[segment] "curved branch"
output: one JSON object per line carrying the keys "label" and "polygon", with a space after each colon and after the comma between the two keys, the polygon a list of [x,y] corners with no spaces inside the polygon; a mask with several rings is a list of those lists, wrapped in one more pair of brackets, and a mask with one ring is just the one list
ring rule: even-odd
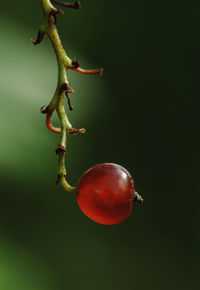
{"label": "curved branch", "polygon": [[54,127],[51,123],[51,119],[52,117],[53,111],[49,112],[48,112],[46,116],[46,127],[51,131],[55,133],[61,133],[61,128]]}
{"label": "curved branch", "polygon": [[71,184],[70,186],[66,180],[67,179],[63,176],[64,177],[61,177],[59,181],[65,190],[69,192],[74,193],[76,192],[76,187],[72,187]]}

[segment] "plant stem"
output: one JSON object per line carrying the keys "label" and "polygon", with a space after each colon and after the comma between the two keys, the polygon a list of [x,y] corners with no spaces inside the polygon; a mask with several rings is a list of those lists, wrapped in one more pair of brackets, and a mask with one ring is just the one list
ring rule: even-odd
{"label": "plant stem", "polygon": [[[62,45],[56,26],[56,14],[64,14],[63,11],[56,9],[52,4],[50,0],[39,0],[43,14],[43,22],[39,29],[38,35],[36,41],[32,41],[35,45],[40,43],[44,38],[47,35],[50,40],[55,52],[57,60],[58,70],[58,80],[56,89],[53,97],[46,109],[40,108],[42,113],[46,114],[46,124],[47,128],[53,132],[60,134],[60,142],[55,152],[58,154],[58,180],[65,189],[70,192],[75,192],[76,188],[68,184],[66,180],[67,174],[65,166],[65,158],[67,139],[67,135],[70,134],[84,133],[85,129],[74,129],[68,119],[64,105],[64,97],[66,93],[68,101],[69,109],[72,110],[74,106],[71,106],[70,99],[68,94],[74,91],[70,88],[67,76],[67,70],[71,69],[80,73],[87,74],[102,74],[102,68],[95,69],[91,70],[85,70],[79,67],[79,65],[76,59],[72,61],[67,55]],[[57,4],[70,8],[80,9],[80,5],[79,1],[72,3],[66,3],[55,0],[51,1]],[[51,123],[52,114],[56,110],[60,121],[60,128],[55,128]]]}
{"label": "plant stem", "polygon": [[63,84],[68,84],[67,73],[67,67],[70,67],[72,62],[68,57],[63,47],[59,36],[57,30],[55,23],[55,16],[50,14],[52,11],[56,11],[49,0],[40,0],[40,2],[43,13],[44,18],[43,29],[49,38],[54,49],[57,58],[58,70],[58,81],[56,90],[54,95],[48,107],[47,116],[50,114],[52,115],[53,111],[56,110],[58,114],[60,121],[61,127],[61,131],[59,147],[63,149],[58,152],[58,177],[60,182],[66,190],[70,192],[74,192],[75,188],[69,185],[66,180],[67,172],[65,166],[65,158],[67,135],[68,131],[72,129],[72,126],[69,121],[64,107],[64,92],[60,92],[60,89]]}

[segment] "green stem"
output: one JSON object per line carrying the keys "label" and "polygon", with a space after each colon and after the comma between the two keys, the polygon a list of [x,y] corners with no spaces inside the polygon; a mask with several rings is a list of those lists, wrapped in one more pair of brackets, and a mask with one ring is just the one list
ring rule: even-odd
{"label": "green stem", "polygon": [[[57,109],[58,115],[60,119],[61,126],[61,130],[60,141],[59,146],[65,150],[66,150],[67,138],[67,128],[72,128],[71,124],[70,124],[65,111],[64,106],[64,94],[62,93],[58,101],[58,105]],[[60,153],[59,151],[58,164],[58,175],[60,180],[59,180],[61,184],[64,188],[66,190],[69,192],[74,192],[76,188],[69,185],[67,181],[66,180],[67,174],[65,166],[65,151],[61,151]]]}
{"label": "green stem", "polygon": [[[53,132],[60,134],[60,142],[56,151],[58,155],[58,180],[67,191],[71,192],[75,192],[76,188],[69,185],[66,180],[67,172],[65,166],[65,156],[66,150],[67,134],[71,134],[84,133],[86,129],[77,129],[73,128],[67,117],[64,105],[64,94],[66,94],[68,101],[69,109],[71,110],[74,108],[71,106],[70,99],[68,94],[74,90],[69,87],[67,75],[67,70],[70,69],[83,74],[98,74],[102,75],[103,69],[99,68],[90,70],[80,68],[78,63],[76,59],[73,61],[68,57],[62,45],[56,26],[56,15],[64,13],[60,10],[56,9],[52,4],[50,0],[39,0],[43,14],[43,22],[39,29],[38,36],[36,41],[32,41],[34,45],[39,44],[44,38],[47,35],[50,40],[55,52],[57,60],[58,68],[58,78],[57,87],[53,97],[46,109],[42,108],[41,112],[47,114],[46,120],[46,124],[47,128]],[[72,3],[57,1],[52,1],[56,4],[70,8],[79,9],[80,5],[79,1]],[[60,128],[55,128],[51,123],[51,119],[52,115],[56,109],[60,122]]]}
{"label": "green stem", "polygon": [[55,23],[55,17],[52,13],[57,11],[53,6],[49,0],[39,0],[40,2],[43,13],[44,22],[40,29],[44,33],[48,36],[54,49],[57,58],[58,70],[58,81],[56,90],[54,95],[48,107],[49,112],[57,111],[60,121],[61,128],[59,148],[62,148],[62,150],[58,150],[58,173],[59,181],[66,190],[70,192],[74,192],[75,188],[69,185],[66,180],[67,172],[65,166],[65,156],[66,148],[67,134],[72,128],[72,126],[68,120],[64,105],[64,92],[60,91],[63,84],[68,84],[67,73],[67,68],[72,66],[72,61],[67,55],[63,47],[59,36],[57,30]]}
{"label": "green stem", "polygon": [[72,130],[72,126],[67,117],[67,116],[64,106],[64,93],[63,93],[59,96],[58,100],[57,108],[57,112],[60,120],[61,125],[61,129],[65,130],[65,132],[70,130],[71,128]]}

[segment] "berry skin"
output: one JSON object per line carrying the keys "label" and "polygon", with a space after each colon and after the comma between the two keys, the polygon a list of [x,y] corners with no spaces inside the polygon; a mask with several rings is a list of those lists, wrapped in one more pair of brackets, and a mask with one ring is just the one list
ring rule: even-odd
{"label": "berry skin", "polygon": [[118,224],[127,218],[130,214],[132,210],[134,196],[135,192],[134,187],[134,182],[130,174],[126,169],[119,165],[111,163],[102,163],[94,166],[85,172],[80,179],[78,183],[76,196],[78,204],[83,213],[91,219],[96,222],[101,224],[110,225]]}

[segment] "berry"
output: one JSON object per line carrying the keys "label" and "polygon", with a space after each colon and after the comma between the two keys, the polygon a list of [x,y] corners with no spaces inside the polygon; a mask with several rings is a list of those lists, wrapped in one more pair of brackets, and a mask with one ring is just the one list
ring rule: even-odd
{"label": "berry", "polygon": [[88,170],[83,174],[78,183],[76,196],[78,204],[83,213],[91,219],[98,223],[108,225],[118,224],[124,220],[130,215],[132,208],[135,191],[134,190],[134,182],[130,174],[126,169],[119,165],[111,163],[101,163],[103,164],[98,164]]}

